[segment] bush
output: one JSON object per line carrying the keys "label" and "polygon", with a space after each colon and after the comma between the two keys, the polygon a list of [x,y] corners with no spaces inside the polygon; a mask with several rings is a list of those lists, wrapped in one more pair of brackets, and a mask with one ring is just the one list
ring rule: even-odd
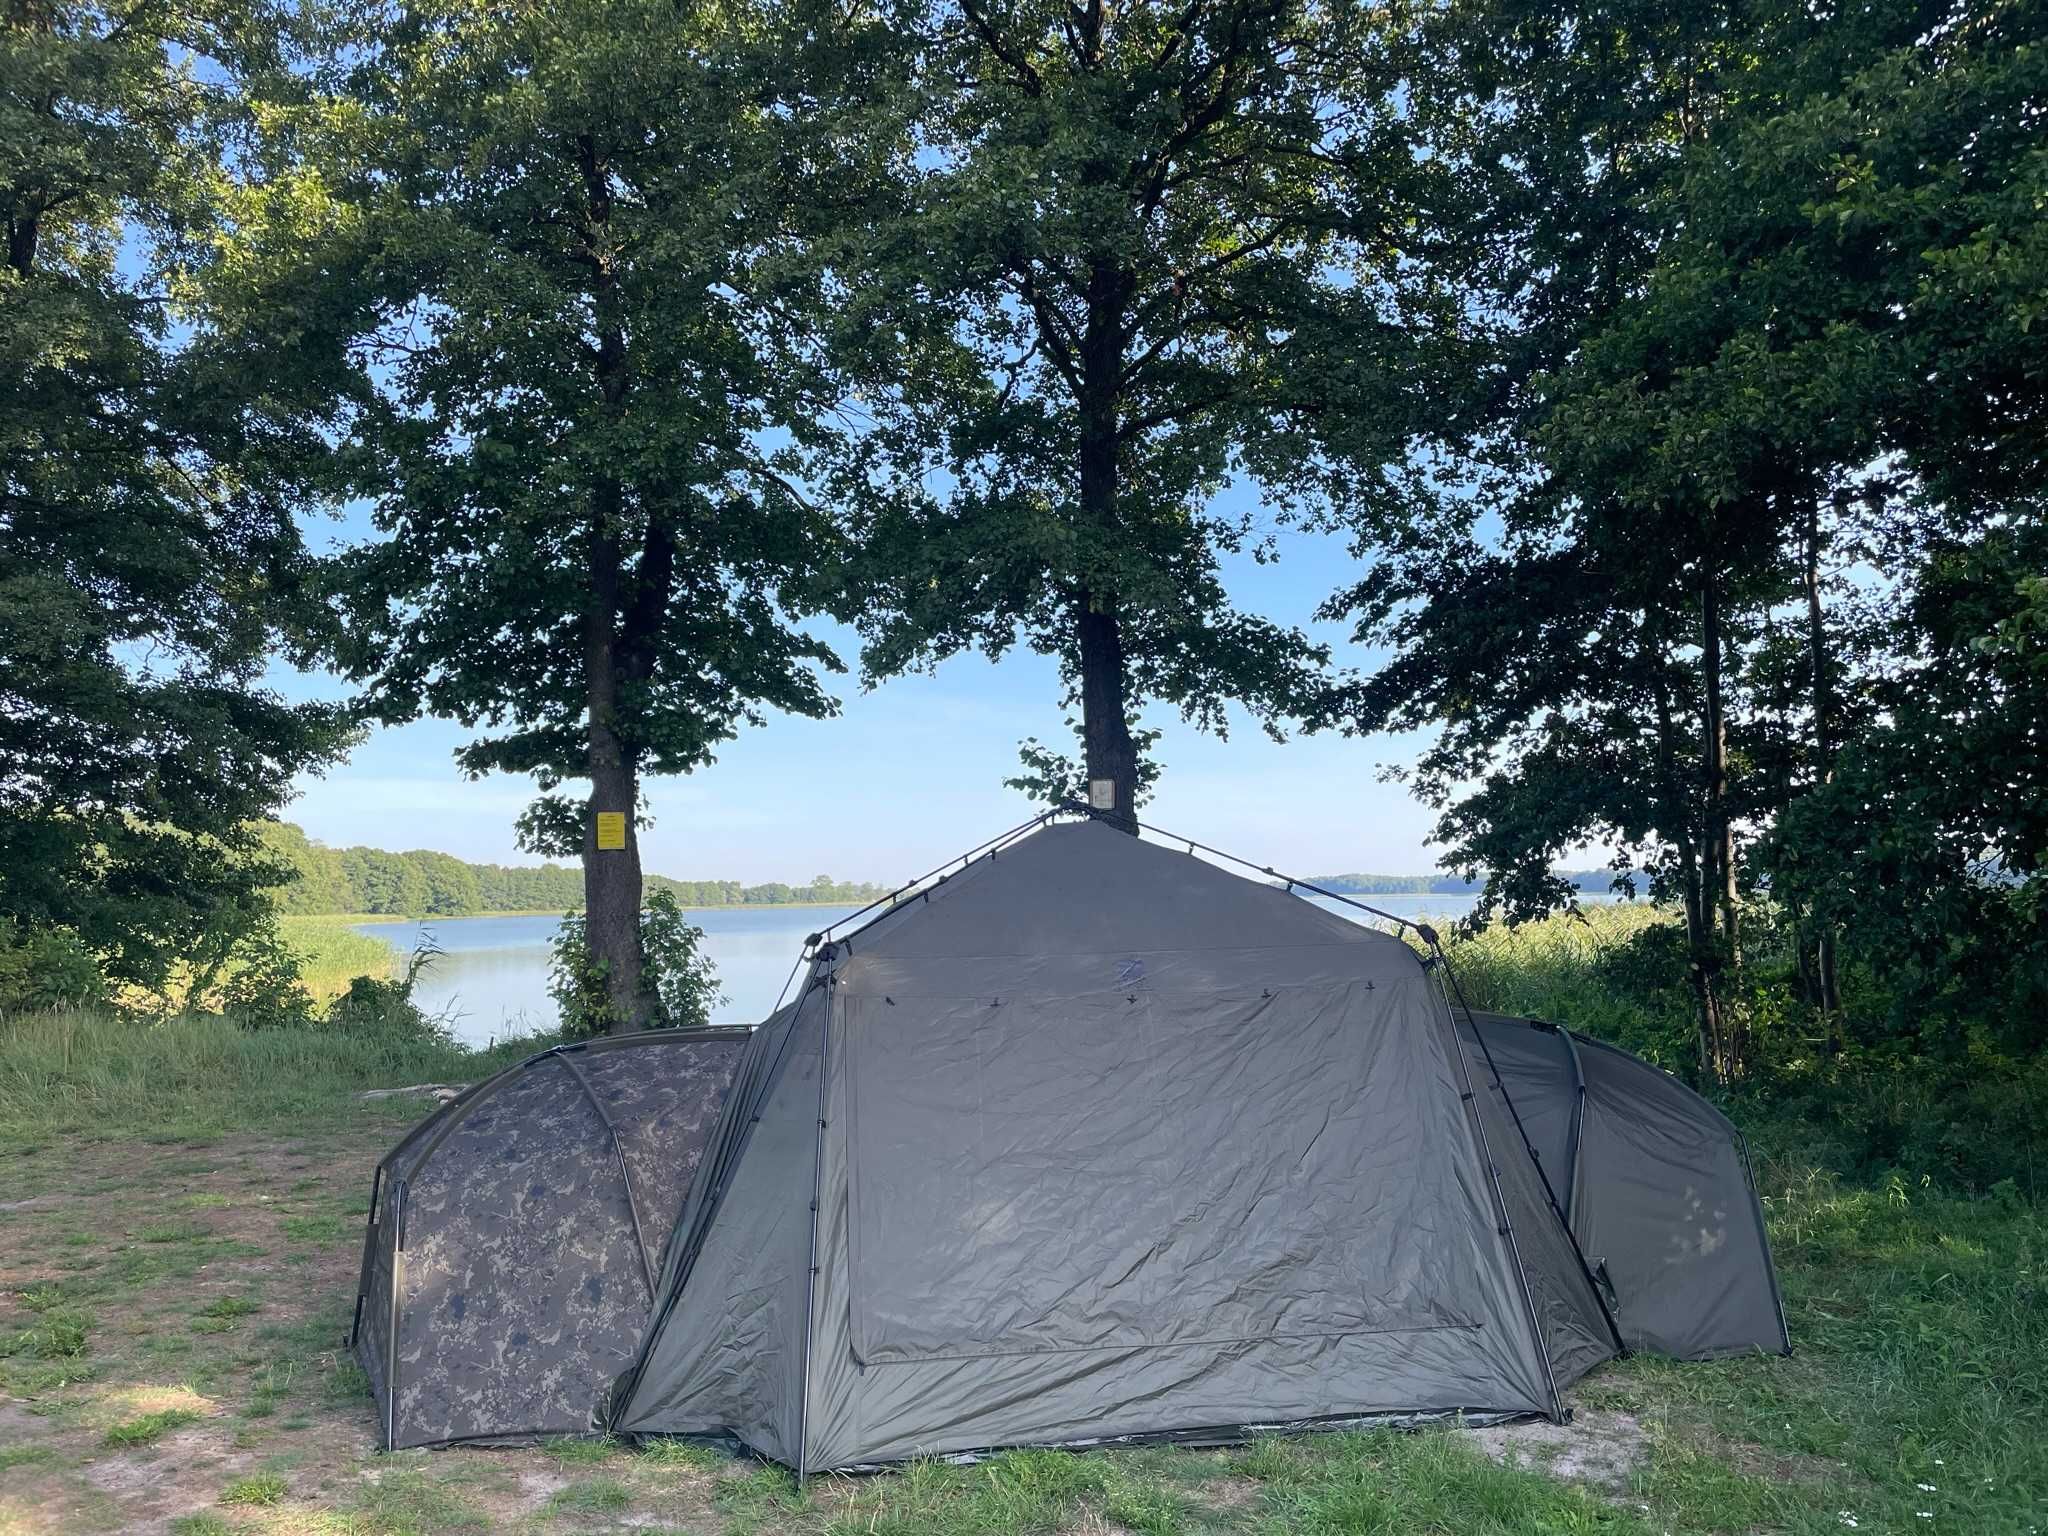
{"label": "bush", "polygon": [[246,1028],[282,1028],[308,1026],[316,1019],[315,1002],[301,980],[298,955],[279,937],[273,925],[247,932],[238,942],[236,957],[209,992],[188,999],[188,1006],[206,1007]]}
{"label": "bush", "polygon": [[425,935],[409,958],[403,975],[392,977],[354,976],[343,993],[328,1006],[327,1019],[329,1026],[391,1039],[441,1045],[453,1044],[453,1036],[446,1020],[425,1014],[413,999],[419,973],[443,952]]}
{"label": "bush", "polygon": [[94,1006],[106,1002],[107,988],[97,959],[73,930],[55,926],[25,926],[12,919],[0,919],[0,1014],[40,1011],[56,1008]]}
{"label": "bush", "polygon": [[[709,1023],[711,1009],[725,1000],[712,961],[699,949],[703,931],[687,921],[674,893],[658,888],[649,895],[640,919],[647,988],[657,1004],[650,1028],[700,1027]],[[606,985],[606,966],[590,952],[585,920],[581,914],[567,914],[553,942],[549,991],[559,1007],[562,1035],[570,1040],[606,1035],[617,1020]]]}

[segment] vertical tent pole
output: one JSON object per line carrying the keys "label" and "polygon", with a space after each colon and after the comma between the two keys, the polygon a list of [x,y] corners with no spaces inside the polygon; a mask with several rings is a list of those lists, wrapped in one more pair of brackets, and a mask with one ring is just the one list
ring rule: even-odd
{"label": "vertical tent pole", "polygon": [[814,1169],[808,1261],[805,1280],[805,1308],[804,1339],[799,1407],[797,1475],[800,1485],[808,1473],[808,1412],[816,1280],[818,1273],[818,1247],[823,1149],[825,1135],[831,1019],[835,1008],[836,974],[827,973],[824,1015],[821,1024],[816,1137],[814,1147]]}
{"label": "vertical tent pole", "polygon": [[1580,1195],[1583,1184],[1583,1133],[1588,1095],[1583,1067],[1572,1031],[1561,1026],[1556,1026],[1564,1041],[1573,1073],[1575,1093],[1574,1113],[1571,1132],[1570,1187],[1567,1215],[1568,1223],[1576,1217],[1580,1203]]}
{"label": "vertical tent pole", "polygon": [[407,1182],[399,1179],[395,1186],[392,1204],[392,1223],[393,1239],[388,1314],[388,1328],[386,1356],[386,1413],[385,1450],[395,1450],[398,1344],[400,1325],[400,1270],[402,1261]]}

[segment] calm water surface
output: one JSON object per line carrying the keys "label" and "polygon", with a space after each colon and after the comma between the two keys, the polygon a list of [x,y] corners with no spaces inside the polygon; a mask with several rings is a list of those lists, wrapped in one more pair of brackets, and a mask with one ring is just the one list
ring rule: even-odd
{"label": "calm water surface", "polygon": [[[359,925],[360,931],[382,938],[408,955],[427,934],[442,951],[422,973],[415,999],[428,1012],[448,1015],[462,1040],[478,1045],[513,1034],[553,1028],[559,1016],[547,991],[548,943],[560,923],[554,915],[394,920]],[[714,962],[727,1000],[713,1012],[715,1023],[758,1023],[772,1008],[808,936],[855,910],[850,907],[726,907],[690,910],[689,919],[705,932],[703,947]],[[1402,916],[1454,918],[1470,910],[1476,898],[1468,895],[1375,895],[1357,899]],[[1318,897],[1317,903],[1356,920],[1369,921],[1363,912]]]}

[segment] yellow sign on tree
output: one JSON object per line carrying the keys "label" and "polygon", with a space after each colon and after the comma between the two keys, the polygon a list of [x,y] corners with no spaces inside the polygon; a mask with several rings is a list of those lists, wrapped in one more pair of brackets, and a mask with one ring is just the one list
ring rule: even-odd
{"label": "yellow sign on tree", "polygon": [[623,850],[626,845],[625,813],[621,812],[609,812],[601,811],[596,813],[596,845],[599,850]]}

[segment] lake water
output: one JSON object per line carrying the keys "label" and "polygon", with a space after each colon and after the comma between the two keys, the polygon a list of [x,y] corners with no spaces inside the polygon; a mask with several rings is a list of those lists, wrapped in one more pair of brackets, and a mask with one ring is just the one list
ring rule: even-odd
{"label": "lake water", "polygon": [[[409,955],[426,933],[442,951],[423,971],[415,996],[424,1011],[449,1017],[460,1040],[479,1045],[513,1034],[554,1028],[558,1014],[547,990],[548,944],[560,921],[552,915],[380,921],[357,926]],[[715,963],[727,1000],[713,1012],[715,1023],[756,1024],[772,1009],[809,935],[850,914],[851,907],[727,907],[690,910],[689,919],[704,931],[703,949]],[[1399,916],[1454,918],[1470,911],[1476,899],[1469,895],[1366,895],[1357,899]],[[1315,897],[1317,904],[1361,922],[1367,915],[1337,902]]]}

